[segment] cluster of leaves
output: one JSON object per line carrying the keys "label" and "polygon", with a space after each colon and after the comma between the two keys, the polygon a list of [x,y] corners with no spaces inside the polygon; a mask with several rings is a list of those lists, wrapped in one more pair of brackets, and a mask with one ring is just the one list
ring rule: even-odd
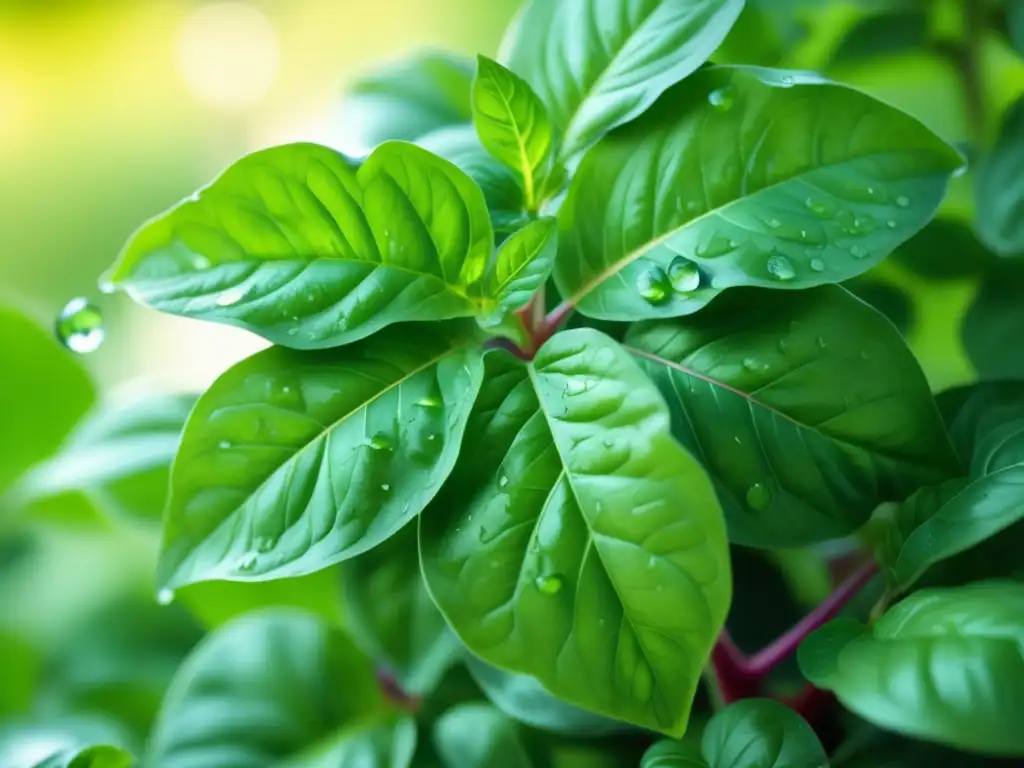
{"label": "cluster of leaves", "polygon": [[[11,507],[37,511],[70,494],[100,508],[152,515],[170,475],[157,577],[162,602],[182,601],[212,624],[240,612],[191,651],[164,695],[145,750],[151,766],[703,766],[729,768],[971,764],[1024,755],[1024,588],[1018,554],[1024,526],[1024,370],[1011,348],[1014,258],[1024,255],[1021,100],[989,143],[983,118],[971,145],[977,234],[936,215],[965,157],[910,114],[812,71],[771,66],[804,35],[805,10],[743,0],[530,0],[514,22],[496,60],[425,54],[360,82],[346,104],[364,133],[345,137],[350,153],[307,143],[270,148],[241,159],[208,186],[135,232],[104,281],[160,311],[247,328],[274,345],[230,368],[195,403],[178,397],[99,411],[54,449],[92,399],[86,381],[45,436],[27,413],[11,432],[28,447],[0,484]],[[954,273],[985,277],[963,330],[974,360],[983,348],[1000,370],[978,363],[979,381],[934,395],[922,367],[863,275],[894,253],[899,268],[940,274],[963,256],[955,244],[982,255]],[[962,3],[963,41],[952,52],[964,70],[965,101],[977,108],[979,36],[1000,29],[1020,45],[1021,3]],[[42,765],[130,765],[125,740],[76,737],[63,740]],[[873,38],[862,27],[906,29],[931,11],[911,1],[897,12],[867,12],[836,49],[840,61],[861,56]],[[344,591],[344,618],[286,607],[273,585],[309,585],[322,574]],[[775,640],[762,630],[794,608],[792,596],[768,599],[781,570],[819,606]],[[821,552],[837,539],[854,574],[828,594],[844,560]],[[731,637],[765,647],[747,658]],[[900,37],[900,45],[932,44],[925,34]]]}

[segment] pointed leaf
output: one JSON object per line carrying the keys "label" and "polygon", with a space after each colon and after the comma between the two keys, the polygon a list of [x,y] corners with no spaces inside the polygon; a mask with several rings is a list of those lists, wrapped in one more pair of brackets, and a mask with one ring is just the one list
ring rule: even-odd
{"label": "pointed leaf", "polygon": [[691,745],[674,741],[664,740],[654,744],[642,756],[640,768],[709,768],[709,764],[705,760],[698,749]]}
{"label": "pointed leaf", "polygon": [[416,527],[410,524],[391,539],[363,554],[340,565],[340,575],[344,591],[346,612],[346,627],[364,650],[377,661],[385,663],[395,676],[402,689],[410,694],[425,695],[432,693],[444,674],[457,660],[461,646],[448,628],[426,590],[419,566]]}
{"label": "pointed leaf", "polygon": [[[833,644],[829,675],[811,678],[816,685],[831,688],[845,707],[881,728],[975,752],[1009,757],[1024,755],[1024,731],[1020,726],[1020,714],[1024,709],[1024,585],[1007,582],[983,582],[955,588],[923,590],[908,596],[850,642]],[[831,632],[828,624],[803,643],[819,657],[814,671],[821,670],[819,636]]]}
{"label": "pointed leaf", "polygon": [[474,654],[504,669],[534,676],[557,697],[598,713],[675,735],[684,732],[697,683],[730,601],[730,578],[723,520],[709,481],[695,460],[669,436],[669,412],[654,386],[617,343],[588,328],[556,334],[527,366],[503,352],[488,355],[486,381],[466,431],[474,436],[473,450],[464,453],[441,494],[420,519],[421,558],[429,590],[455,631]]}
{"label": "pointed leaf", "polygon": [[137,300],[165,312],[243,327],[280,344],[297,349],[320,349],[350,343],[392,323],[470,316],[480,312],[482,300],[469,287],[482,276],[493,246],[493,234],[483,195],[477,185],[458,168],[418,147],[393,141],[381,146],[359,167],[334,150],[311,144],[286,145],[258,152],[237,162],[208,187],[147,224],[131,238],[108,277]]}
{"label": "pointed leaf", "polygon": [[1024,256],[1024,97],[1021,97],[1009,110],[1003,120],[1000,136],[995,146],[982,161],[975,176],[976,212],[976,226],[981,240],[996,253],[1007,257]]}
{"label": "pointed leaf", "polygon": [[577,154],[598,140],[606,132],[642,114],[664,90],[696,70],[722,42],[743,7],[743,0],[556,0],[530,0],[503,45],[507,66],[530,84],[546,104],[558,129],[564,134],[560,154],[565,159]]}
{"label": "pointed leaf", "polygon": [[958,463],[922,371],[894,328],[885,318],[837,285],[792,294],[740,290],[696,316],[637,324],[624,342],[668,400],[673,418],[673,434],[699,458],[713,477],[730,526],[730,540],[750,546],[794,547],[846,535],[862,525],[881,501],[904,499],[923,483],[937,482],[958,471]]}
{"label": "pointed leaf", "polygon": [[516,310],[525,306],[541,286],[546,282],[551,270],[557,248],[557,230],[554,218],[541,218],[529,224],[509,237],[498,250],[489,279],[489,293],[497,297],[500,306],[507,310]]}
{"label": "pointed leaf", "polygon": [[811,728],[802,717],[785,705],[769,699],[746,699],[730,706],[713,717],[704,731],[702,742],[702,751],[711,768],[828,768],[829,764],[825,751]]}
{"label": "pointed leaf", "polygon": [[384,711],[371,664],[339,630],[329,629],[308,615],[288,610],[272,610],[249,614],[208,636],[183,663],[165,698],[149,744],[147,764],[170,768],[202,768],[294,766],[346,766],[359,753],[372,764],[403,768],[410,765],[415,745],[415,728],[410,721],[388,719]]}
{"label": "pointed leaf", "polygon": [[685,315],[697,311],[724,289],[742,285],[795,289],[842,281],[867,271],[931,219],[945,192],[949,177],[963,165],[961,156],[915,119],[860,92],[807,73],[746,67],[712,67],[703,69],[669,91],[643,116],[609,135],[583,159],[560,212],[559,254],[554,273],[560,291],[582,312],[596,318],[624,320]]}
{"label": "pointed leaf", "polygon": [[173,470],[158,579],[164,588],[213,579],[258,580],[308,574],[365,551],[392,536],[430,501],[453,466],[483,369],[473,335],[462,326],[404,326],[391,328],[355,345],[313,354],[271,347],[225,372],[200,399],[187,424]]}
{"label": "pointed leaf", "polygon": [[528,209],[535,210],[539,201],[538,194],[543,183],[552,147],[552,127],[545,107],[528,83],[496,62],[483,56],[478,56],[478,70],[473,85],[473,117],[476,130],[482,143],[492,155],[517,173],[523,184],[525,204]]}
{"label": "pointed leaf", "polygon": [[534,764],[521,740],[514,722],[490,705],[479,703],[468,703],[449,710],[434,724],[433,737],[438,753],[448,768],[531,768]]}

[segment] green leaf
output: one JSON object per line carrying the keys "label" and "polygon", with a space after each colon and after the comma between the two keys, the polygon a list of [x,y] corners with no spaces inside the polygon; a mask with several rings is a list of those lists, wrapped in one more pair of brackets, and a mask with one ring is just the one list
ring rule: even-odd
{"label": "green leaf", "polygon": [[404,691],[419,695],[430,694],[458,657],[460,646],[426,591],[418,561],[416,526],[409,525],[390,539],[366,553],[340,564],[340,576],[344,591],[347,618],[346,625],[362,648],[376,660],[385,662],[393,672]]}
{"label": "green leaf", "polygon": [[102,407],[79,425],[56,456],[33,469],[17,486],[25,501],[31,502],[69,492],[83,492],[89,501],[105,511],[120,516],[153,521],[161,518],[166,500],[170,466],[177,449],[183,425],[196,399],[195,395],[175,394],[158,394],[112,402]]}
{"label": "green leaf", "polygon": [[927,224],[923,229],[900,246],[892,256],[892,260],[909,269],[918,275],[933,280],[952,280],[980,275],[988,269],[994,260],[992,254],[982,245],[973,231],[962,222],[950,219],[935,219]]}
{"label": "green leaf", "polygon": [[74,426],[85,414],[95,399],[95,390],[89,377],[74,355],[60,347],[52,334],[45,331],[27,316],[12,307],[0,305],[0,371],[15,372],[0,379],[0,422],[3,432],[0,442],[0,494],[28,468],[53,454]]}
{"label": "green leaf", "polygon": [[713,717],[705,729],[702,741],[702,750],[711,768],[829,768],[826,753],[809,725],[795,712],[783,704],[767,699],[746,699],[733,704]]}
{"label": "green leaf", "polygon": [[350,154],[363,155],[387,140],[415,140],[432,131],[451,125],[466,122],[471,118],[470,90],[473,70],[471,61],[439,51],[422,51],[406,59],[392,63],[379,71],[359,79],[349,89],[341,105],[342,128],[339,145]]}
{"label": "green leaf", "polygon": [[582,313],[602,319],[631,320],[692,314],[726,288],[744,285],[794,290],[846,280],[870,269],[929,220],[944,196],[949,176],[963,166],[961,155],[913,118],[862,93],[807,73],[754,67],[706,67],[666,93],[646,114],[608,136],[583,159],[561,208],[559,250],[554,273],[559,289]]}
{"label": "green leaf", "polygon": [[990,271],[982,280],[978,291],[964,318],[962,330],[962,340],[969,359],[982,380],[990,380],[1024,378],[1024,357],[1014,354],[1007,354],[1007,350],[1013,348],[1024,333],[1024,314],[1020,310],[1021,301],[1024,296],[1024,270],[1019,263]]}
{"label": "green leaf", "polygon": [[1014,48],[1020,56],[1024,57],[1024,0],[1007,0],[1006,14],[1007,28],[1010,41]]}
{"label": "green leaf", "polygon": [[1024,95],[1007,111],[997,143],[983,159],[975,175],[975,225],[983,242],[996,253],[1004,257],[1024,256]]}
{"label": "green leaf", "polygon": [[923,373],[897,332],[884,317],[836,285],[795,293],[740,290],[695,316],[636,324],[624,342],[668,400],[673,418],[673,434],[700,459],[714,480],[728,521],[731,541],[751,546],[794,547],[847,535],[863,524],[880,501],[904,499],[923,483],[937,482],[958,471],[958,463]]}
{"label": "green leaf", "polygon": [[616,0],[596,4],[590,0],[530,0],[503,45],[507,66],[530,84],[548,108],[556,128],[564,135],[559,157],[570,158],[600,139],[604,133],[642,114],[666,88],[682,80],[704,63],[725,37],[743,7],[743,0]]}
{"label": "green leaf", "polygon": [[[829,641],[824,649],[821,640],[835,634],[828,625],[811,635],[800,649],[801,664],[814,684],[832,689],[843,705],[861,717],[885,729],[975,752],[1009,757],[1024,755],[1024,733],[1020,726],[1020,713],[1024,707],[1024,585],[1007,582],[983,582],[950,589],[921,590],[903,600],[857,637],[848,637],[846,644]],[[804,666],[805,653],[812,653],[817,659],[812,667]],[[831,653],[826,675],[820,674],[824,657]]]}
{"label": "green leaf", "polygon": [[461,704],[444,714],[434,725],[433,737],[436,748],[445,765],[450,768],[530,768],[534,765],[517,732],[516,724],[490,705],[477,703]]}
{"label": "green leaf", "polygon": [[139,301],[164,312],[240,326],[293,349],[318,349],[351,343],[395,322],[444,319],[478,314],[487,302],[472,285],[482,277],[493,247],[493,234],[484,197],[475,183],[454,165],[418,147],[392,141],[379,147],[358,169],[340,153],[314,144],[292,144],[257,152],[238,161],[208,187],[142,227],[128,243],[107,279]]}
{"label": "green leaf", "polygon": [[483,56],[478,56],[478,70],[473,85],[473,117],[476,130],[484,147],[497,159],[517,173],[523,184],[525,206],[530,210],[535,210],[540,202],[539,194],[546,175],[553,143],[552,128],[546,109],[530,85],[495,61]]}
{"label": "green leaf", "polygon": [[33,722],[6,724],[0,730],[0,765],[12,768],[129,768],[135,763],[131,755],[120,746],[124,736],[120,730],[108,720],[90,715],[86,715]]}
{"label": "green leaf", "polygon": [[656,743],[646,750],[641,759],[640,768],[710,768],[697,748],[691,745],[669,740],[663,740]]}
{"label": "green leaf", "polygon": [[512,171],[493,158],[481,144],[475,128],[470,124],[441,129],[425,136],[417,142],[419,146],[453,163],[474,180],[483,192],[495,231],[500,234],[511,232],[529,222],[522,188]]}
{"label": "green leaf", "polygon": [[497,297],[499,305],[506,310],[516,310],[525,306],[549,277],[557,248],[557,226],[554,218],[540,218],[514,233],[502,244],[488,273],[489,293]]}
{"label": "green leaf", "polygon": [[843,35],[832,57],[831,66],[848,65],[897,55],[916,49],[923,49],[928,42],[928,15],[924,7],[896,9],[856,20]]}
{"label": "green leaf", "polygon": [[173,469],[158,580],[165,589],[210,579],[261,580],[308,574],[366,551],[393,535],[428,503],[455,463],[467,419],[484,370],[474,334],[462,326],[410,326],[393,327],[350,347],[306,353],[275,347],[250,357],[223,374],[198,402],[188,422]]}
{"label": "green leaf", "polygon": [[468,671],[490,701],[509,717],[537,729],[574,736],[597,736],[633,730],[633,727],[620,721],[602,717],[567,703],[549,693],[536,679],[527,675],[509,673],[492,666],[468,653],[465,660]]}
{"label": "green leaf", "polygon": [[902,289],[887,282],[864,275],[845,282],[842,286],[854,295],[880,312],[894,325],[901,335],[906,336],[914,321],[914,309],[912,297]]}
{"label": "green leaf", "polygon": [[[264,766],[355,766],[355,754],[362,752],[367,765],[408,767],[415,747],[415,728],[405,721],[392,721],[385,715],[371,664],[341,631],[328,628],[307,615],[291,610],[271,610],[247,615],[208,636],[182,665],[166,696],[150,741],[147,763],[165,768],[222,768],[235,765],[256,768]],[[382,758],[391,749],[391,762]],[[400,732],[412,728],[411,736]]]}
{"label": "green leaf", "polygon": [[695,460],[669,436],[669,412],[660,395],[629,355],[610,339],[588,328],[561,332],[546,343],[528,366],[502,351],[487,355],[485,382],[466,430],[475,440],[430,508],[420,518],[421,559],[429,590],[454,630],[474,654],[503,669],[534,676],[555,696],[595,712],[674,735],[684,732],[701,672],[728,608],[731,588],[724,525],[710,482]]}
{"label": "green leaf", "polygon": [[0,666],[3,670],[3,684],[0,688],[0,722],[25,714],[30,710],[42,675],[42,652],[28,638],[5,627],[0,629]]}
{"label": "green leaf", "polygon": [[80,750],[70,750],[50,757],[36,764],[35,768],[130,768],[135,765],[135,761],[131,754],[118,747],[106,745],[88,747]]}

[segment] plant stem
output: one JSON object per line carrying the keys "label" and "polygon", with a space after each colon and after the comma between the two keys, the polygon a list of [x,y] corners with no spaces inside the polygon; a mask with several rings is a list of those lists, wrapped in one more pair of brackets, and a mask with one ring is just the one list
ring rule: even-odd
{"label": "plant stem", "polygon": [[986,119],[985,110],[985,96],[981,60],[985,21],[982,0],[963,0],[964,32],[965,39],[961,50],[959,64],[964,91],[966,114],[970,139],[976,148],[981,147],[985,140]]}
{"label": "plant stem", "polygon": [[748,660],[734,642],[727,630],[722,630],[712,650],[711,659],[717,681],[719,694],[724,703],[728,704],[744,698],[758,696],[761,691],[761,680],[750,673]]}
{"label": "plant stem", "polygon": [[763,650],[751,657],[746,664],[746,672],[758,678],[763,678],[776,666],[794,653],[803,639],[837,615],[844,605],[874,577],[878,570],[877,562],[871,560],[864,564],[844,580],[828,597],[788,631]]}
{"label": "plant stem", "polygon": [[544,317],[536,331],[534,338],[534,344],[537,349],[558,331],[562,327],[574,310],[574,305],[568,301],[563,301]]}
{"label": "plant stem", "polygon": [[485,348],[496,348],[503,349],[509,352],[519,359],[524,361],[528,361],[533,357],[530,353],[520,348],[515,342],[510,339],[502,337],[494,337],[487,340],[484,345]]}

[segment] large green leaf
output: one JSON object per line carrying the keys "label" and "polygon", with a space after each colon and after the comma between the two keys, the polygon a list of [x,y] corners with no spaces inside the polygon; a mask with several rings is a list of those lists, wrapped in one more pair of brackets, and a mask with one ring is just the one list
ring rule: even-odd
{"label": "large green leaf", "polygon": [[364,650],[376,660],[386,663],[405,692],[421,695],[430,694],[459,655],[460,645],[445,623],[426,590],[419,566],[416,527],[411,524],[391,539],[363,554],[340,565],[340,574],[345,596],[346,626]]}
{"label": "large green leaf", "polygon": [[1009,110],[1005,117],[997,143],[981,162],[976,175],[976,226],[982,240],[995,252],[1003,256],[1024,256],[1024,95]]}
{"label": "large green leaf", "polygon": [[485,383],[467,428],[475,443],[463,455],[438,498],[420,518],[421,557],[429,590],[456,633],[477,656],[504,669],[534,676],[554,695],[593,711],[670,734],[684,732],[700,674],[725,615],[731,592],[724,524],[710,483],[697,462],[669,436],[669,412],[658,392],[627,353],[606,336],[589,329],[573,329],[552,337],[528,366],[502,351],[487,355]]}
{"label": "large green leaf", "polygon": [[351,85],[342,103],[339,144],[342,149],[353,154],[364,154],[387,140],[414,140],[436,129],[468,121],[471,116],[470,89],[473,73],[472,62],[440,51],[423,51],[401,61],[394,62],[378,71],[357,80]]}
{"label": "large green leaf", "polygon": [[584,150],[611,129],[642,114],[663,91],[698,68],[722,42],[743,7],[743,0],[540,0],[531,0],[509,32],[510,36],[503,44],[506,64],[530,84],[548,108],[556,128],[564,135],[560,155],[566,159]]}
{"label": "large green leaf", "polygon": [[783,704],[767,699],[746,699],[730,706],[713,717],[705,729],[702,740],[702,751],[711,768],[829,768],[826,753],[810,726],[795,712]]}
{"label": "large green leaf", "polygon": [[183,425],[196,399],[192,394],[160,394],[113,401],[101,408],[80,424],[56,456],[33,469],[17,486],[23,498],[30,502],[69,492],[83,492],[92,503],[107,512],[145,520],[159,520],[162,515],[168,487],[170,466],[177,449]]}
{"label": "large green leaf", "polygon": [[276,347],[263,351],[230,369],[200,398],[187,424],[173,470],[158,581],[166,589],[209,579],[260,580],[307,574],[370,549],[395,533],[430,501],[453,466],[484,367],[473,334],[462,326],[408,326],[390,328],[349,347],[310,353]]}
{"label": "large green leaf", "polygon": [[0,494],[29,467],[54,453],[73,427],[91,406],[95,397],[94,387],[88,375],[74,355],[61,348],[52,334],[45,331],[26,315],[11,307],[0,305],[0,370],[8,373],[0,378]]}
{"label": "large green leaf", "polygon": [[638,323],[627,336],[625,346],[643,366],[670,403],[674,435],[698,457],[712,475],[729,523],[731,540],[753,546],[792,547],[846,535],[862,525],[881,501],[901,501],[923,483],[937,482],[958,471],[958,463],[922,371],[894,328],[885,318],[838,286],[826,286],[793,294],[746,290],[723,297],[707,310],[691,317]]}
{"label": "large green leaf", "polygon": [[388,719],[381,701],[372,666],[340,630],[330,629],[306,614],[285,610],[271,610],[247,615],[210,635],[183,664],[166,696],[148,748],[148,764],[165,768],[256,768],[285,765],[330,768],[359,765],[401,768],[409,765],[415,746],[415,726],[409,721]]}
{"label": "large green leaf", "polygon": [[931,566],[977,545],[1024,519],[1024,382],[1000,382],[977,385],[966,391],[949,423],[949,428],[968,470],[967,476],[949,480],[939,486],[921,488],[891,515],[879,519],[876,530],[880,536],[878,559],[890,572],[891,580],[901,588],[909,587]]}
{"label": "large green leaf", "polygon": [[515,723],[492,706],[480,703],[467,703],[451,709],[436,722],[433,729],[433,738],[438,752],[447,768],[531,768],[534,764],[518,734]]}
{"label": "large green leaf", "polygon": [[475,127],[483,145],[492,155],[517,173],[523,184],[525,206],[534,211],[540,201],[539,197],[547,172],[553,143],[552,126],[545,108],[528,83],[496,62],[483,56],[478,56],[478,73],[473,84],[473,115]]}
{"label": "large green leaf", "polygon": [[588,316],[618,320],[679,316],[697,311],[723,290],[738,285],[796,289],[846,280],[874,266],[930,219],[944,195],[949,177],[963,165],[959,154],[913,118],[862,93],[807,73],[746,67],[708,67],[666,92],[645,115],[612,133],[584,157],[560,212],[559,254],[554,273],[560,292]]}
{"label": "large green leaf", "polygon": [[800,665],[813,684],[833,690],[845,707],[883,728],[976,752],[1008,756],[1024,756],[1024,731],[1020,726],[1020,714],[1024,709],[1024,585],[1010,582],[983,582],[950,589],[922,590],[903,600],[868,628],[847,620],[838,627],[827,625],[810,636],[800,648]]}
{"label": "large green leaf", "polygon": [[135,232],[106,279],[139,301],[166,312],[244,327],[286,347],[316,349],[350,343],[395,322],[443,319],[477,314],[488,302],[474,285],[484,273],[494,242],[485,199],[477,185],[454,165],[416,146],[392,141],[381,146],[359,167],[329,148],[308,144],[292,144],[257,152],[235,163],[212,184]]}
{"label": "large green leaf", "polygon": [[1013,348],[1024,333],[1024,314],[1019,310],[1024,296],[1024,266],[1015,263],[1006,267],[989,271],[982,280],[978,291],[964,318],[962,333],[964,348],[979,377],[983,380],[1010,379],[1024,378],[1024,357],[1016,354],[1008,354],[1007,350]]}

